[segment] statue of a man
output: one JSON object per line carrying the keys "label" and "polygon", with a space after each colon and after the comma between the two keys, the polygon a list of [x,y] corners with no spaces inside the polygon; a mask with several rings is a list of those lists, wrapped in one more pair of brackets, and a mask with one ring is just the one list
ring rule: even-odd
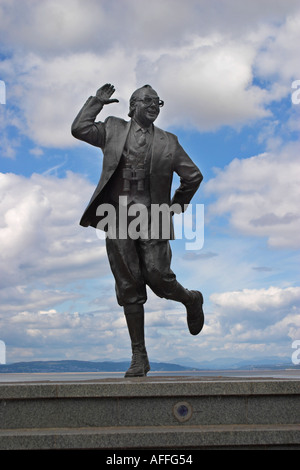
{"label": "statue of a man", "polygon": [[[103,122],[94,122],[97,116],[104,106],[119,101],[111,98],[115,90],[111,84],[106,84],[97,91],[96,96],[89,97],[72,124],[72,135],[76,138],[101,148],[103,152],[103,168],[100,180],[80,221],[81,226],[102,227],[103,211],[99,210],[103,204],[111,204],[116,210],[115,228],[120,226],[120,208],[128,214],[127,225],[131,219],[130,208],[134,206],[146,208],[147,218],[151,226],[151,207],[165,205],[171,209],[167,215],[170,229],[167,234],[154,235],[150,230],[140,236],[130,236],[130,230],[121,236],[109,226],[105,225],[107,254],[115,282],[117,301],[124,310],[132,348],[132,362],[124,377],[145,376],[150,369],[144,338],[144,305],[147,299],[146,284],[159,297],[181,302],[186,308],[188,329],[192,335],[197,335],[202,329],[204,321],[202,292],[185,289],[177,280],[171,268],[171,251],[169,240],[174,238],[172,219],[172,207],[179,208],[174,212],[184,211],[198,188],[203,178],[200,171],[180,145],[176,136],[160,129],[153,124],[164,104],[151,86],[146,85],[136,90],[130,98],[129,121],[114,117],[109,117]],[[180,176],[180,185],[171,201],[170,195],[173,171]]]}

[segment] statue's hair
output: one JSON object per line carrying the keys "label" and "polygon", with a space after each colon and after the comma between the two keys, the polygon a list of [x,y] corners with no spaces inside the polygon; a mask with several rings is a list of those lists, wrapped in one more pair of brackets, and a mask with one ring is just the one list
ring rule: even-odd
{"label": "statue's hair", "polygon": [[131,117],[132,117],[134,113],[136,100],[139,95],[140,91],[146,88],[147,89],[151,89],[152,91],[152,87],[149,85],[147,84],[143,86],[134,91],[132,95],[131,96],[129,103],[129,111],[128,116]]}

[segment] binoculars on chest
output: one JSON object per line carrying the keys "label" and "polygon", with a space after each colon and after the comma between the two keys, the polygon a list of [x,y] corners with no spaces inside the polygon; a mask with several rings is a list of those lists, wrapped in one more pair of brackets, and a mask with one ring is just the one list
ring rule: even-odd
{"label": "binoculars on chest", "polygon": [[139,191],[143,191],[145,187],[145,169],[141,169],[137,168],[136,169],[128,168],[123,168],[122,172],[123,182],[123,191],[128,192],[130,191],[132,182],[136,182],[137,184],[137,190]]}

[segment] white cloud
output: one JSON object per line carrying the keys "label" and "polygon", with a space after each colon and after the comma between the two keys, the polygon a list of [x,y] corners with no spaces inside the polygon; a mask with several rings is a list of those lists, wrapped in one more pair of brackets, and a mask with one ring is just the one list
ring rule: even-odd
{"label": "white cloud", "polygon": [[[56,359],[65,358],[96,359],[100,357],[109,358],[109,349],[112,344],[125,355],[130,344],[123,314],[112,312],[97,314],[80,314],[76,311],[72,313],[64,312],[59,312],[54,309],[44,310],[21,311],[11,314],[8,320],[0,317],[0,324],[2,335],[5,335],[10,361],[20,360],[25,355],[36,359]],[[123,345],[118,348],[117,343],[122,338]]]}
{"label": "white cloud", "polygon": [[266,42],[263,51],[258,55],[256,63],[258,73],[267,78],[280,78],[281,82],[287,86],[291,85],[292,80],[299,78],[299,70],[295,57],[297,57],[300,38],[300,15],[298,11],[298,14],[294,14],[288,15],[284,24],[276,30],[270,36]]}
{"label": "white cloud", "polygon": [[[211,299],[215,305],[222,308],[225,315],[229,313],[237,318],[237,315],[241,312],[248,312],[248,319],[250,313],[267,312],[271,309],[275,309],[274,311],[284,307],[287,308],[299,303],[300,299],[300,287],[290,287],[282,289],[282,288],[272,286],[267,289],[245,289],[238,291],[219,293],[212,294]],[[266,317],[266,321],[272,321],[275,317],[271,315],[268,320]]]}
{"label": "white cloud", "polygon": [[163,357],[167,360],[179,356],[184,357],[189,356],[200,363],[204,360],[211,360],[217,358],[235,357],[237,361],[249,358],[264,358],[269,356],[288,357],[292,355],[292,342],[300,337],[300,287],[281,288],[272,286],[268,288],[256,289],[244,289],[240,291],[231,291],[220,293],[215,293],[210,296],[212,307],[207,300],[204,306],[206,319],[204,328],[198,337],[191,337],[187,331],[185,316],[178,306],[174,312],[170,311],[166,318],[171,317],[177,326],[172,328],[168,325],[163,329],[155,329],[155,325],[148,328],[148,343],[154,357]]}
{"label": "white cloud", "polygon": [[0,0],[0,16],[2,20],[2,40],[4,44],[25,50],[29,49],[40,53],[57,54],[68,51],[91,49],[105,51],[113,44],[120,43],[125,45],[126,49],[150,48],[154,49],[163,45],[179,44],[190,34],[208,35],[215,31],[227,35],[248,33],[262,23],[268,24],[279,23],[287,15],[294,15],[299,7],[297,0],[288,0],[270,4],[270,0],[257,0],[247,4],[234,0],[229,0],[218,2],[208,2],[204,0],[189,0],[188,5],[179,0],[154,0],[150,3],[145,0],[128,0],[124,1],[114,0],[109,3],[105,0],[66,0],[62,3],[58,0],[21,0]]}
{"label": "white cloud", "polygon": [[244,289],[240,291],[235,291],[212,294],[210,298],[214,305],[213,309],[215,321],[221,326],[222,349],[231,350],[233,355],[237,355],[239,351],[247,357],[247,353],[255,352],[265,356],[288,356],[291,352],[292,341],[300,337],[300,287],[281,288],[272,286],[268,288],[256,289]]}
{"label": "white cloud", "polygon": [[[75,117],[88,97],[95,94],[98,87],[110,80],[118,85],[118,94],[127,94],[126,86],[132,81],[133,69],[129,54],[125,56],[121,50],[115,50],[108,55],[103,54],[102,56],[92,53],[88,53],[59,56],[50,59],[30,53],[26,55],[16,55],[11,61],[11,69],[7,78],[10,84],[8,96],[9,104],[15,104],[22,118],[15,122],[16,126],[39,146],[58,147],[74,146],[77,142],[71,135],[71,125]],[[128,102],[121,98],[118,112],[126,116],[128,109]],[[107,107],[102,115],[104,117],[112,111]],[[123,84],[119,84],[121,69]]]}
{"label": "white cloud", "polygon": [[269,112],[264,109],[266,98],[266,92],[258,87],[252,85],[253,76],[251,68],[255,54],[255,49],[247,40],[239,43],[228,40],[219,35],[208,38],[194,38],[188,45],[173,49],[161,54],[159,58],[141,60],[137,72],[140,79],[147,77],[165,101],[167,106],[163,110],[163,125],[179,125],[204,131],[209,130],[214,130],[223,125],[240,126],[253,119],[257,119],[268,116]]}
{"label": "white cloud", "polygon": [[[149,82],[167,102],[159,121],[163,126],[182,125],[202,130],[213,130],[223,125],[241,126],[252,120],[269,116],[267,106],[272,100],[280,99],[290,93],[290,77],[296,73],[295,57],[299,31],[295,2],[285,2],[285,6],[273,5],[270,12],[269,2],[253,2],[241,9],[238,3],[230,1],[216,9],[208,3],[190,0],[188,9],[181,1],[173,0],[155,1],[150,4],[136,0],[114,3],[72,0],[48,0],[18,3],[3,1],[0,7],[4,22],[3,41],[12,50],[12,55],[0,64],[0,72],[7,83],[7,102],[15,105],[20,112],[15,124],[39,146],[70,146],[76,144],[70,133],[70,126],[76,114],[89,95],[95,93],[97,88],[108,81],[115,84],[120,104],[105,108],[102,119],[111,113],[127,117],[129,97],[136,87]],[[253,84],[254,70],[262,80],[275,73],[280,77],[268,91]]]}
{"label": "white cloud", "polygon": [[267,237],[270,246],[297,248],[299,244],[300,216],[298,203],[300,194],[299,185],[300,166],[298,157],[299,153],[299,144],[291,143],[278,150],[274,150],[273,153],[255,156],[244,160],[235,159],[223,170],[217,170],[216,176],[206,184],[205,190],[208,194],[217,196],[216,202],[212,203],[209,209],[211,215],[220,215],[229,214],[231,226],[241,233],[254,236]]}
{"label": "white cloud", "polygon": [[58,0],[45,0],[41,2],[38,0],[27,0],[20,2],[16,0],[1,0],[0,7],[0,19],[2,15],[3,30],[2,31],[4,42],[14,47],[50,54],[65,52],[73,48],[84,47],[92,41],[95,34],[95,30],[99,29],[99,40],[101,40],[103,33],[103,29],[107,31],[107,26],[101,3],[94,0],[88,0],[85,2],[78,0],[65,0],[63,3]]}
{"label": "white cloud", "polygon": [[[65,178],[59,178],[34,174],[29,178],[12,174],[0,174],[0,189],[2,196],[0,206],[1,221],[0,226],[1,259],[2,269],[2,286],[13,289],[17,289],[21,286],[28,286],[33,282],[43,283],[52,289],[79,279],[91,278],[96,274],[105,273],[108,269],[104,244],[97,237],[94,230],[92,236],[90,231],[79,226],[79,220],[86,204],[90,197],[93,187],[84,178],[69,172]],[[15,295],[17,299],[31,303],[29,294],[18,291]],[[5,302],[3,297],[1,309],[5,310],[9,304],[9,299]],[[65,294],[60,293],[58,297],[62,299],[65,295],[67,299],[70,294]],[[50,294],[48,301],[54,300]],[[1,290],[3,296],[5,296],[5,290]],[[23,308],[21,302],[18,308]],[[100,265],[101,260],[105,261]]]}

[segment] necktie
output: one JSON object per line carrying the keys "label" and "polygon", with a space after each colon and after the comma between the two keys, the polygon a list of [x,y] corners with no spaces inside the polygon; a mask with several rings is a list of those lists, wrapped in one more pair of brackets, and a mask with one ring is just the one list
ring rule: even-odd
{"label": "necktie", "polygon": [[146,134],[147,130],[145,130],[141,128],[140,127],[137,138],[137,143],[138,141],[139,146],[144,146],[146,143]]}

